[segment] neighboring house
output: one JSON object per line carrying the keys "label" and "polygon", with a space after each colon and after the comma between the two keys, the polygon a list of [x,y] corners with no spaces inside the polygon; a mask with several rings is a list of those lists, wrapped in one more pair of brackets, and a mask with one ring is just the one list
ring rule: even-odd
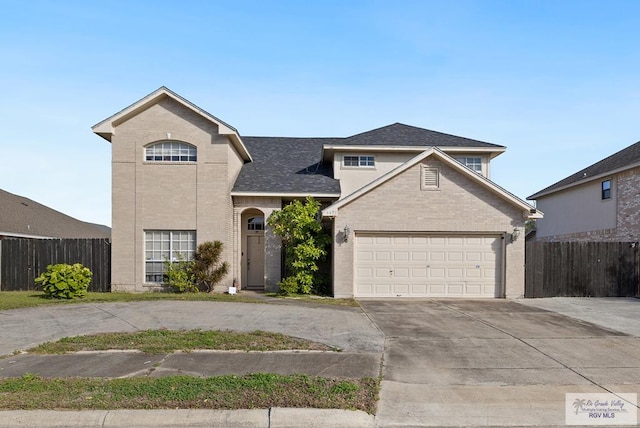
{"label": "neighboring house", "polygon": [[39,239],[54,238],[68,238],[72,239],[91,238],[110,238],[111,232],[109,227],[81,221],[57,211],[24,197],[0,190],[0,238],[35,238]]}
{"label": "neighboring house", "polygon": [[536,241],[640,241],[640,154],[640,141],[528,197],[531,200],[536,200],[537,207],[545,213],[545,218],[537,221]]}
{"label": "neighboring house", "polygon": [[282,274],[282,254],[280,242],[265,223],[270,214],[290,201],[310,195],[323,202],[322,218],[332,228],[332,275],[334,297],[522,297],[524,290],[524,239],[517,239],[526,219],[542,217],[535,208],[490,181],[490,161],[506,150],[501,146],[427,130],[398,123],[346,138],[241,137],[236,129],[164,87],[92,127],[94,132],[112,143],[113,187],[113,237],[112,290],[144,291],[160,287],[163,277],[163,261],[180,252],[190,257],[198,243],[215,239],[224,242],[224,258],[230,265],[230,273],[221,286],[236,284],[245,289],[276,290]]}

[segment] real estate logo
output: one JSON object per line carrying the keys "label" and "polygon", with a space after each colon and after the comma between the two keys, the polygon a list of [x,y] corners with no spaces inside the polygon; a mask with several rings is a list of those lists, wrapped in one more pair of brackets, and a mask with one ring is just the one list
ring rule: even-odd
{"label": "real estate logo", "polygon": [[637,424],[637,393],[567,393],[565,396],[565,423],[568,425],[633,425]]}

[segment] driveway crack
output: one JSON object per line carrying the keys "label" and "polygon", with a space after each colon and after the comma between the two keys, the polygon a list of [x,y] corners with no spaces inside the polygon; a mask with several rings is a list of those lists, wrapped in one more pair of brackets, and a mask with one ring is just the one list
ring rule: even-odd
{"label": "driveway crack", "polygon": [[104,308],[97,305],[91,305],[95,308],[106,313],[119,320],[127,324],[136,330],[140,331],[140,328],[135,325],[112,312],[109,311]]}

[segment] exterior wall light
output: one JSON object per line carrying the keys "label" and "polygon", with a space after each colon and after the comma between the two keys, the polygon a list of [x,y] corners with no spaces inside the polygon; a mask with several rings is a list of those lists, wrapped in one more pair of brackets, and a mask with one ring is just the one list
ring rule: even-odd
{"label": "exterior wall light", "polygon": [[520,229],[516,227],[511,234],[511,242],[515,242],[518,238],[520,235]]}
{"label": "exterior wall light", "polygon": [[347,243],[350,235],[350,233],[351,231],[348,225],[345,225],[343,232],[344,237],[343,238],[343,242]]}

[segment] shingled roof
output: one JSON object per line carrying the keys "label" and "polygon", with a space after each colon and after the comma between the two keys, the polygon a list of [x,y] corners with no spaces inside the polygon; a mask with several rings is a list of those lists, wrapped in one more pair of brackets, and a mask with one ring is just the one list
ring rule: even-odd
{"label": "shingled roof", "polygon": [[615,173],[638,166],[640,166],[640,141],[630,146],[561,180],[547,187],[528,197],[527,199],[532,200],[551,193],[597,179],[609,174]]}
{"label": "shingled roof", "polygon": [[324,138],[256,137],[241,137],[254,161],[245,163],[233,187],[233,193],[260,193],[319,194],[340,196],[340,181],[333,179],[332,162],[322,162],[323,148],[341,146],[368,146],[377,147],[386,146],[411,147],[459,147],[495,149],[502,152],[505,147],[493,144],[397,123],[348,137]]}
{"label": "shingled roof", "polygon": [[461,147],[504,148],[504,146],[497,145],[467,138],[452,135],[399,123],[389,125],[342,139],[338,144],[345,145],[393,146],[456,147]]}
{"label": "shingled roof", "polygon": [[76,219],[27,198],[4,191],[0,189],[0,236],[19,237],[66,238],[110,238],[111,232],[110,227],[84,222]]}
{"label": "shingled roof", "polygon": [[339,139],[323,138],[252,137],[243,137],[244,142],[254,161],[245,163],[235,183],[232,193],[249,192],[292,194],[329,195],[339,196],[340,192],[339,180],[333,179],[332,164],[321,164],[321,156],[323,145]]}

